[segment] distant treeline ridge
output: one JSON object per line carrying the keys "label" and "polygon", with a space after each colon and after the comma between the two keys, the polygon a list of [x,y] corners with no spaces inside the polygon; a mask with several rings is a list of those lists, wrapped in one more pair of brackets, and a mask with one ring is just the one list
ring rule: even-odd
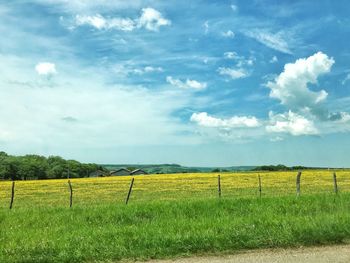
{"label": "distant treeline ridge", "polygon": [[12,156],[4,152],[0,152],[0,180],[19,180],[42,179],[51,179],[68,178],[66,177],[74,178],[87,177],[91,174],[99,170],[105,170],[102,166],[95,164],[84,164],[74,160],[66,160],[58,156],[52,156],[46,157],[38,155]]}
{"label": "distant treeline ridge", "polygon": [[298,170],[315,169],[326,169],[324,168],[311,167],[301,166],[293,166],[289,167],[281,164],[277,165],[265,165],[256,167],[251,171],[289,171]]}

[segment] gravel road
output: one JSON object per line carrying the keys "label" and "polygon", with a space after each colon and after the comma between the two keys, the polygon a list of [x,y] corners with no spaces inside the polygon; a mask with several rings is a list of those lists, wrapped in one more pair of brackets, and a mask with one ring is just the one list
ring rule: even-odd
{"label": "gravel road", "polygon": [[156,260],[148,262],[150,263],[253,263],[299,263],[303,262],[312,263],[350,263],[350,245],[339,245],[335,246],[311,247],[306,248],[288,249],[277,249],[257,250],[241,252],[234,255],[216,256],[183,258],[172,260]]}

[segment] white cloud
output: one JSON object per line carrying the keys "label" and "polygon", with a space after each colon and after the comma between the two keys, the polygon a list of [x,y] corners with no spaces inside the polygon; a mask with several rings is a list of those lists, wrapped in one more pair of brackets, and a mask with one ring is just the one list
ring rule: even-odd
{"label": "white cloud", "polygon": [[113,18],[108,20],[108,29],[115,29],[123,31],[130,31],[134,30],[135,26],[135,22],[132,19],[128,18]]}
{"label": "white cloud", "polygon": [[248,59],[243,56],[239,56],[236,52],[232,51],[229,51],[224,53],[224,58],[226,59],[230,59],[235,61],[236,63],[236,67],[241,68],[244,66],[251,66],[253,65],[256,58],[252,56],[251,55]]}
{"label": "white cloud", "polygon": [[191,121],[196,123],[201,126],[207,127],[224,128],[244,128],[242,127],[251,128],[258,127],[261,125],[257,118],[256,117],[248,116],[234,116],[230,118],[226,119],[216,118],[209,115],[205,112],[202,112],[198,113],[193,113],[190,119]]}
{"label": "white cloud", "polygon": [[98,29],[102,29],[106,27],[107,23],[105,18],[98,14],[94,16],[90,16],[76,15],[76,23],[78,26],[83,25],[90,25]]}
{"label": "white cloud", "polygon": [[274,49],[283,53],[292,54],[292,53],[286,40],[284,39],[286,38],[284,32],[280,32],[273,34],[269,32],[261,30],[253,30],[251,31],[246,31],[245,34],[250,37],[253,38],[264,45],[270,48]]}
{"label": "white cloud", "polygon": [[133,68],[132,73],[142,75],[146,73],[161,72],[163,72],[163,68],[161,67],[157,67],[147,66],[143,67],[145,68],[140,68],[134,69]]}
{"label": "white cloud", "polygon": [[202,83],[195,80],[193,80],[187,79],[186,81],[186,85],[191,88],[196,89],[203,89],[207,87],[207,84],[204,82],[202,82]]}
{"label": "white cloud", "polygon": [[148,7],[149,8],[143,8],[142,11],[141,15],[138,21],[139,28],[140,27],[144,27],[149,30],[154,31],[158,31],[161,26],[166,26],[171,25],[171,21],[167,19],[164,18],[160,12],[152,8]]}
{"label": "white cloud", "polygon": [[217,70],[220,75],[227,75],[233,79],[236,79],[245,78],[249,76],[249,73],[245,70],[241,68],[237,69],[229,68],[225,67],[221,67]]}
{"label": "white cloud", "polygon": [[56,68],[54,63],[46,62],[39,62],[35,67],[36,72],[40,75],[48,75],[46,76],[52,75],[57,73]]}
{"label": "white cloud", "polygon": [[224,55],[225,58],[228,59],[235,59],[239,58],[238,54],[235,52],[225,52]]}
{"label": "white cloud", "polygon": [[99,30],[106,29],[112,29],[124,31],[132,31],[137,28],[144,28],[151,31],[158,31],[161,26],[164,26],[172,24],[170,20],[164,18],[160,12],[152,8],[143,8],[140,17],[135,19],[127,18],[106,18],[99,14],[91,16],[87,15],[76,15],[75,20],[76,26],[88,25],[93,27]]}
{"label": "white cloud", "polygon": [[270,60],[269,62],[272,63],[277,63],[278,62],[278,58],[275,56],[273,56]]}
{"label": "white cloud", "polygon": [[274,82],[269,81],[266,86],[271,89],[270,93],[270,97],[280,100],[282,104],[288,106],[293,109],[305,109],[307,108],[312,109],[327,98],[328,93],[324,90],[318,91],[311,91],[307,86],[309,83],[313,84],[317,84],[317,78],[321,75],[329,72],[334,62],[333,58],[329,58],[326,54],[319,52],[307,58],[298,59],[295,63],[289,63],[284,66],[284,70],[280,75],[276,77]]}
{"label": "white cloud", "polygon": [[281,114],[273,114],[273,112],[269,112],[270,124],[266,126],[266,131],[273,133],[286,133],[290,134],[294,136],[307,135],[314,135],[319,133],[312,120],[308,120],[307,118],[291,111]]}
{"label": "white cloud", "polygon": [[135,21],[129,18],[106,18],[102,16],[99,14],[93,16],[81,15],[76,15],[76,26],[89,25],[99,30],[104,29],[114,29],[124,31],[131,31],[135,29],[136,25]]}
{"label": "white cloud", "polygon": [[225,32],[222,32],[221,35],[226,38],[234,38],[235,37],[235,33],[233,31],[229,30]]}
{"label": "white cloud", "polygon": [[201,90],[206,88],[207,87],[207,83],[205,82],[200,82],[196,80],[187,79],[186,81],[182,81],[179,79],[174,79],[174,78],[170,76],[166,76],[166,81],[172,85],[177,87],[179,88],[188,89]]}
{"label": "white cloud", "polygon": [[146,66],[145,68],[144,66],[144,71],[147,72],[163,72],[163,68],[161,67],[156,67]]}

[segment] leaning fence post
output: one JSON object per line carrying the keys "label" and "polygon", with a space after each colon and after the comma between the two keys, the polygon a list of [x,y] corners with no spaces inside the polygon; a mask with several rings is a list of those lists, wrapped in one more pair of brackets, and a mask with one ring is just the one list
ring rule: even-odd
{"label": "leaning fence post", "polygon": [[15,185],[15,181],[12,181],[11,197],[10,204],[10,209],[12,209],[14,199]]}
{"label": "leaning fence post", "polygon": [[262,192],[262,187],[260,174],[258,174],[259,188],[259,195],[261,198]]}
{"label": "leaning fence post", "polygon": [[218,176],[218,193],[220,199],[221,197],[221,178],[219,174]]}
{"label": "leaning fence post", "polygon": [[301,172],[299,171],[297,175],[296,182],[296,190],[297,196],[300,196],[300,186],[301,176]]}
{"label": "leaning fence post", "polygon": [[132,178],[132,179],[129,190],[126,201],[126,204],[127,206],[131,193],[134,182],[134,178]]}
{"label": "leaning fence post", "polygon": [[70,180],[68,180],[68,183],[70,191],[70,209],[72,207],[73,195],[73,191],[72,186]]}
{"label": "leaning fence post", "polygon": [[334,189],[335,194],[339,193],[338,192],[338,190],[337,181],[336,172],[334,172],[333,175]]}

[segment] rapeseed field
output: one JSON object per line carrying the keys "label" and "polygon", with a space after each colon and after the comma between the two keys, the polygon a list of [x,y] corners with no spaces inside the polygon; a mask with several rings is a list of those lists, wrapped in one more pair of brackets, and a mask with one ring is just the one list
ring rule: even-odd
{"label": "rapeseed field", "polygon": [[[130,202],[148,202],[153,201],[191,199],[212,198],[218,198],[218,173],[190,173],[188,174],[175,174],[141,175],[135,176],[135,181],[131,195]],[[220,173],[221,179],[222,198],[244,198],[259,197],[258,176],[260,176],[262,184],[262,197],[285,196],[294,195],[296,190],[295,185],[297,172],[250,172]],[[117,204],[124,203],[128,192],[132,176],[114,176],[112,177],[88,178],[70,179],[73,189],[73,206]],[[69,191],[67,178],[56,180],[16,181],[14,207],[69,206]],[[325,170],[308,170],[302,172],[301,183],[301,195],[325,193],[330,193],[334,192],[333,183],[333,172],[336,172],[339,190],[340,193],[350,191],[350,170],[331,171]],[[4,208],[9,206],[11,194],[11,182],[4,181],[0,183],[0,207]]]}

